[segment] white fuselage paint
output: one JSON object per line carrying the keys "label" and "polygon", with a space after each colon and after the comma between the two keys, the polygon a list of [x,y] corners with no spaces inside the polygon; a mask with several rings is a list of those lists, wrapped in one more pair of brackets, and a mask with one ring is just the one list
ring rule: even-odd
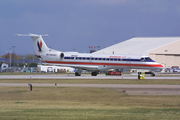
{"label": "white fuselage paint", "polygon": [[[60,64],[64,66],[69,66],[77,68],[80,68],[91,71],[97,71],[109,69],[151,69],[149,70],[156,69],[162,69],[163,66],[160,64],[150,59],[150,58],[146,56],[130,55],[121,55],[115,54],[111,55],[105,54],[93,54],[81,53],[71,52],[67,52],[61,53],[63,52],[58,52],[50,53],[52,52],[47,52],[47,53],[41,56],[44,62],[52,64]],[[148,60],[141,60],[141,58],[149,58]],[[61,54],[64,54],[64,57],[60,58]]]}

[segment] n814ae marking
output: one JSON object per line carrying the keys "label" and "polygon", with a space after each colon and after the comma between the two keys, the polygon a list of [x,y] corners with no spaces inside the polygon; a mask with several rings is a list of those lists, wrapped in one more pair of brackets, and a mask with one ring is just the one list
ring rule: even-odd
{"label": "n814ae marking", "polygon": [[[151,70],[156,69],[162,69],[163,67],[162,65],[154,61],[149,57],[147,56],[133,55],[129,55],[107,54],[91,54],[87,53],[69,52],[64,52],[48,48],[42,37],[43,35],[30,34],[25,35],[19,34],[16,35],[21,36],[30,36],[33,40],[33,41],[35,47],[36,55],[40,58],[45,62],[51,64],[64,66],[68,67],[72,67],[76,69],[77,70],[75,74],[76,76],[80,76],[82,71],[84,70],[91,71],[91,75],[94,76],[96,76],[99,72],[100,71],[111,69],[147,69]],[[44,36],[48,36],[46,35],[44,35]]]}

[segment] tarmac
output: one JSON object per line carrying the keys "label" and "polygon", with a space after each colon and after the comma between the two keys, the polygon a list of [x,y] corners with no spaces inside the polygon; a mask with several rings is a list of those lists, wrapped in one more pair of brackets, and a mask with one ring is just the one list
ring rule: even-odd
{"label": "tarmac", "polygon": [[[51,75],[0,75],[0,79],[138,79],[137,75],[130,75],[114,76],[108,76],[101,74],[96,76],[92,76],[88,74],[85,74],[80,76],[76,76],[73,74],[55,74]],[[162,76],[155,77],[157,76],[152,77],[148,76],[149,77],[145,77],[145,79],[180,79],[180,76],[172,75],[169,77],[160,77]]]}
{"label": "tarmac", "polygon": [[[114,90],[124,94],[133,95],[180,95],[180,85],[162,85],[138,84],[64,84],[66,83],[60,84],[58,82],[57,87],[85,87],[102,88]],[[127,75],[121,76],[107,76],[103,75],[93,76],[89,75],[75,76],[71,74],[69,75],[66,74],[62,75],[0,75],[0,79],[23,79],[137,79],[137,76],[125,76]],[[0,87],[29,87],[28,83],[0,83]],[[55,84],[53,83],[31,83],[33,87],[55,87]],[[174,76],[170,76],[172,77],[147,77],[144,79],[180,79],[180,77]]]}

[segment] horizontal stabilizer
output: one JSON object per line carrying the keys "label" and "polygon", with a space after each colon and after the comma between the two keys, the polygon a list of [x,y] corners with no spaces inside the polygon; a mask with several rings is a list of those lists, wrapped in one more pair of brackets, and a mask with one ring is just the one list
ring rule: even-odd
{"label": "horizontal stabilizer", "polygon": [[48,34],[41,35],[28,33],[29,34],[16,34],[14,35],[21,36],[28,36],[32,38],[34,44],[35,50],[37,55],[42,54],[42,52],[46,52],[50,50],[47,46],[42,37],[43,36],[48,36]]}
{"label": "horizontal stabilizer", "polygon": [[28,36],[32,37],[45,36],[50,36],[48,34],[40,35],[28,33],[29,34],[16,34],[14,35],[21,36]]}

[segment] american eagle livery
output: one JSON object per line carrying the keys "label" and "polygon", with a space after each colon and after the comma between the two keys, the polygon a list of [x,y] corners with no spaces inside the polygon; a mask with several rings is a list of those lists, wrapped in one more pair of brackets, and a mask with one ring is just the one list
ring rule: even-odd
{"label": "american eagle livery", "polygon": [[28,35],[20,34],[16,34],[19,36],[30,36],[33,40],[34,45],[37,57],[41,58],[42,60],[43,61],[49,64],[59,65],[61,66],[72,67],[76,69],[75,76],[80,76],[83,70],[90,71],[92,76],[97,76],[100,70],[101,71],[107,70],[110,69],[150,69],[148,70],[162,69],[163,67],[161,64],[154,61],[149,57],[147,56],[132,55],[128,54],[127,55],[119,54],[96,54],[72,52],[64,52],[48,48],[42,37],[43,36],[49,36],[47,35],[27,34]]}

